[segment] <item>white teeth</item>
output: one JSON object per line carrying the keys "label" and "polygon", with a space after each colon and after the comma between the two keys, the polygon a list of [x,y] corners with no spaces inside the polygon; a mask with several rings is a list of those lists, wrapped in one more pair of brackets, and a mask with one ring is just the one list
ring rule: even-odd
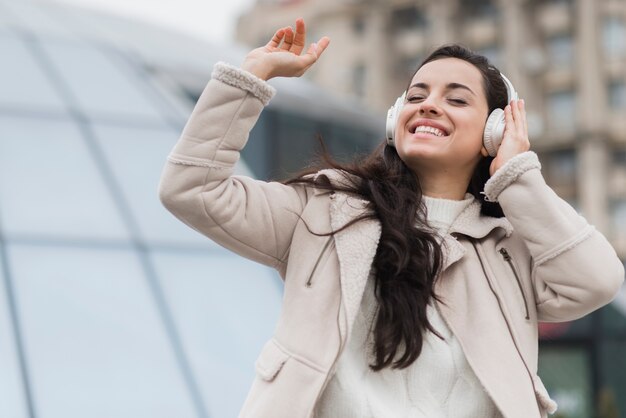
{"label": "white teeth", "polygon": [[444,132],[436,128],[430,126],[424,125],[420,125],[422,126],[418,126],[415,130],[415,133],[420,132],[430,133],[441,137],[441,136],[445,136]]}

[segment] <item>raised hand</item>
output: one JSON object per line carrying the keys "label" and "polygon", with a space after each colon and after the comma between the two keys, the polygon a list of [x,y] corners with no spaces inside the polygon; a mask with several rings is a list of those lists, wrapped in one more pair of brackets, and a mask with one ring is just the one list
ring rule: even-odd
{"label": "raised hand", "polygon": [[505,164],[508,160],[516,155],[529,150],[530,146],[528,135],[528,127],[526,115],[525,104],[523,100],[514,100],[504,109],[505,113],[505,126],[504,135],[501,144],[498,149],[497,154],[490,166],[490,174],[493,175],[498,168]]}
{"label": "raised hand", "polygon": [[248,53],[241,68],[248,71],[265,80],[278,76],[289,77],[298,77],[305,73],[318,59],[330,43],[330,39],[324,35],[317,43],[310,44],[304,55],[302,52],[305,46],[306,32],[304,20],[300,17],[296,22],[296,32],[291,26],[284,27],[277,30],[270,41],[264,46],[254,49]]}

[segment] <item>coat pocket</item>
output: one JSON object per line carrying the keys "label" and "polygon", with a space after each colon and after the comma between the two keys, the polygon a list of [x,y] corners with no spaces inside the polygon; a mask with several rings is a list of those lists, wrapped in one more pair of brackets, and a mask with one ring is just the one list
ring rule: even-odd
{"label": "coat pocket", "polygon": [[558,407],[557,403],[552,399],[551,399],[549,394],[539,376],[535,374],[532,377],[535,389],[535,393],[538,403],[544,411],[551,414],[555,413]]}
{"label": "coat pocket", "polygon": [[256,371],[260,378],[266,381],[271,382],[278,374],[287,360],[291,357],[278,345],[276,341],[272,338],[264,346],[261,351],[261,352],[256,361],[255,366]]}

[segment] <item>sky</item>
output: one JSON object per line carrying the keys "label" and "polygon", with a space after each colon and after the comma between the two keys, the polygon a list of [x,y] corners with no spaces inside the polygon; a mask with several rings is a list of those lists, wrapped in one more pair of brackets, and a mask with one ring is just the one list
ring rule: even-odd
{"label": "sky", "polygon": [[61,3],[75,4],[82,7],[109,12],[131,18],[136,18],[179,30],[212,42],[231,41],[234,37],[234,32],[237,15],[253,6],[256,0],[55,0]]}

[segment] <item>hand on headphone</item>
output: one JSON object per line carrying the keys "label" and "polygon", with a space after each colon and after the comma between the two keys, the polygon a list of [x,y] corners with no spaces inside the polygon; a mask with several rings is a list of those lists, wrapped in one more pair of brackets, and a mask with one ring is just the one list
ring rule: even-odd
{"label": "hand on headphone", "polygon": [[278,76],[291,77],[298,77],[305,73],[318,59],[330,43],[330,39],[324,35],[317,43],[312,43],[303,55],[301,54],[305,47],[306,31],[303,18],[298,18],[296,22],[296,28],[295,35],[292,26],[283,27],[277,30],[270,41],[264,46],[255,49],[248,53],[241,68],[248,71],[265,80]]}
{"label": "hand on headphone", "polygon": [[492,175],[511,158],[530,149],[530,144],[528,134],[528,128],[524,100],[512,100],[510,104],[505,107],[505,127],[502,141],[498,149],[495,157],[490,166],[490,175]]}

